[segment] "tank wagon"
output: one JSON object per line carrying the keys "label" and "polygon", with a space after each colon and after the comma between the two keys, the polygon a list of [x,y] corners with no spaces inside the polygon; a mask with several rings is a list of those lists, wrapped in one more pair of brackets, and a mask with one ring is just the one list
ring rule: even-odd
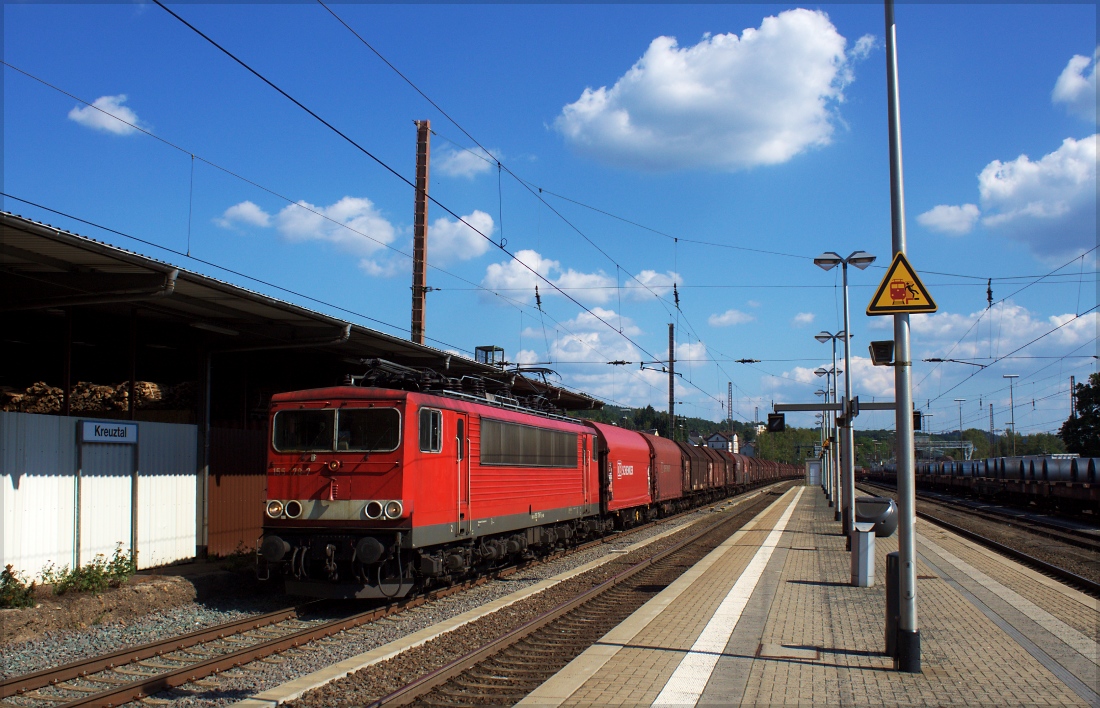
{"label": "tank wagon", "polygon": [[418,589],[458,581],[515,559],[529,558],[746,490],[759,484],[802,476],[801,468],[676,443],[653,435],[519,407],[503,397],[444,391],[412,391],[349,385],[273,395],[270,408],[267,480],[263,535],[257,557],[260,578],[283,577],[288,593],[323,597],[364,598],[399,597]]}
{"label": "tank wagon", "polygon": [[[964,461],[918,461],[915,468],[916,483],[919,487],[987,499],[1000,499],[1026,503],[1032,502],[1074,510],[1100,509],[1100,459],[1061,455],[1004,457]],[[869,476],[894,483],[896,479],[896,466],[891,463]]]}

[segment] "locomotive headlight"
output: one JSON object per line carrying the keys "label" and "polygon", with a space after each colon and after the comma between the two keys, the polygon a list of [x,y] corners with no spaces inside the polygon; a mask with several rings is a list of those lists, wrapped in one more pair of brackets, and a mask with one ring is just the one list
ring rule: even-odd
{"label": "locomotive headlight", "polygon": [[364,514],[367,519],[374,520],[381,518],[384,512],[383,504],[381,502],[372,500],[367,503],[364,508]]}
{"label": "locomotive headlight", "polygon": [[401,517],[403,513],[403,506],[401,502],[397,500],[387,501],[384,508],[384,512],[387,519],[397,519]]}
{"label": "locomotive headlight", "polygon": [[278,518],[283,514],[284,506],[282,502],[278,500],[270,500],[266,506],[266,513],[271,518]]}
{"label": "locomotive headlight", "polygon": [[301,515],[303,509],[301,503],[296,500],[289,500],[285,506],[285,513],[288,518],[295,519]]}

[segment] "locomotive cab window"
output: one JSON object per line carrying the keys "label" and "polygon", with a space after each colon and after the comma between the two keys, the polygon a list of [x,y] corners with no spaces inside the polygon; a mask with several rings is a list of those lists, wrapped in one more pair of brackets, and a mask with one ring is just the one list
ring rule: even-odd
{"label": "locomotive cab window", "polygon": [[340,410],[338,415],[339,427],[337,437],[337,451],[389,452],[398,449],[400,438],[400,413],[394,408],[346,408]]}
{"label": "locomotive cab window", "polygon": [[286,452],[310,452],[329,451],[333,450],[335,410],[290,410],[276,412],[273,424],[273,443],[276,450]]}
{"label": "locomotive cab window", "polygon": [[273,445],[278,452],[325,452],[340,451],[385,452],[396,450],[400,440],[400,412],[391,408],[371,408],[367,409],[321,410],[290,410],[276,412],[273,422]]}
{"label": "locomotive cab window", "polygon": [[420,451],[438,453],[442,448],[442,413],[438,410],[422,408],[419,415],[419,429]]}

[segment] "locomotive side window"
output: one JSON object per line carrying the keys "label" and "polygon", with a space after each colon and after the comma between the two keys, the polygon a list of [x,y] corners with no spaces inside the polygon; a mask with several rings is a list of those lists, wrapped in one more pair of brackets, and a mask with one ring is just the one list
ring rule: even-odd
{"label": "locomotive side window", "polygon": [[394,408],[368,408],[364,409],[346,408],[340,410],[338,415],[339,427],[337,438],[337,451],[363,451],[386,452],[396,450],[400,441],[400,413]]}
{"label": "locomotive side window", "polygon": [[284,452],[303,452],[332,451],[334,442],[334,424],[335,410],[291,410],[277,412],[274,417],[273,430],[273,443],[276,450]]}
{"label": "locomotive side window", "polygon": [[424,408],[420,410],[419,425],[420,450],[424,452],[440,452],[442,448],[442,413],[438,410]]}
{"label": "locomotive side window", "polygon": [[456,421],[456,432],[457,454],[457,458],[461,461],[464,456],[465,445],[464,430],[464,422],[461,418]]}
{"label": "locomotive side window", "polygon": [[480,461],[482,465],[500,465],[534,467],[577,467],[578,437],[575,433],[539,428],[482,418],[480,449]]}

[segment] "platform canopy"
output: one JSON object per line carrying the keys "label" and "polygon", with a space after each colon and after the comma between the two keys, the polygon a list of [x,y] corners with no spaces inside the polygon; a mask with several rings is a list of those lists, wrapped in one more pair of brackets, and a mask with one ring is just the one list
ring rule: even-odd
{"label": "platform canopy", "polygon": [[[139,310],[142,323],[139,346],[177,348],[182,338],[216,354],[291,350],[318,355],[330,363],[324,368],[343,367],[350,373],[360,373],[362,359],[381,358],[409,367],[428,367],[455,377],[477,375],[501,378],[502,369],[357,324],[352,320],[369,318],[348,312],[348,318],[322,313],[83,236],[5,212],[0,212],[0,307],[7,321],[5,341],[21,345],[44,329],[56,329],[56,319],[78,311],[84,321],[124,322]],[[514,388],[537,390],[562,410],[599,409],[603,404],[597,399],[527,377]],[[175,342],[157,344],[167,337]]]}

